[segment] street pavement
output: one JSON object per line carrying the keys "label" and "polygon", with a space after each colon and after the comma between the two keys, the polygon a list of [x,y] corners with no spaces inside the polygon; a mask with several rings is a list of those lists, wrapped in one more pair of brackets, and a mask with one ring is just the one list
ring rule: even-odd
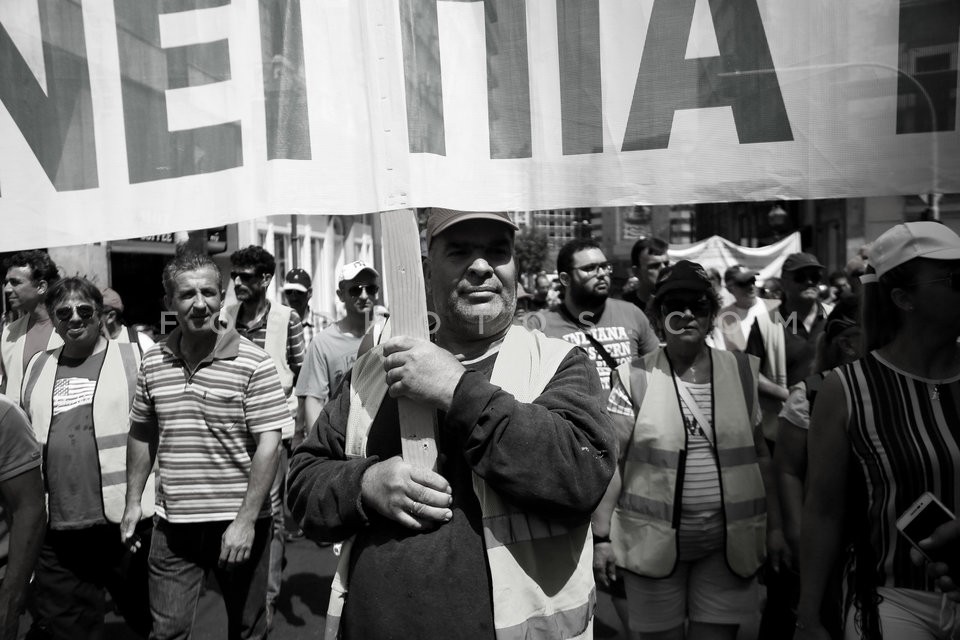
{"label": "street pavement", "polygon": [[[282,589],[278,600],[271,640],[321,640],[331,581],[338,561],[331,547],[320,547],[305,538],[288,543]],[[226,617],[216,580],[209,577],[205,591],[199,601],[192,640],[223,640],[226,635]],[[598,592],[598,605],[594,628],[594,637],[598,640],[629,640],[623,630],[608,595]],[[104,640],[139,640],[128,629],[122,620],[112,612],[106,618]],[[744,620],[737,640],[751,640],[756,637],[757,619]],[[30,625],[29,617],[25,616],[21,623],[19,638],[23,638]],[[453,630],[450,637],[456,638]]]}

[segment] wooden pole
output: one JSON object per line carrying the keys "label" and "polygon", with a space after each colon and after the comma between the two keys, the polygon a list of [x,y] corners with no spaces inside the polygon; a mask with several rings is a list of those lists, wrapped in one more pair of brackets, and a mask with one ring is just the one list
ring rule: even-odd
{"label": "wooden pole", "polygon": [[[389,299],[390,319],[392,336],[403,335],[426,340],[429,336],[425,286],[421,262],[419,233],[415,210],[405,209],[381,213],[382,238],[384,253],[384,282]],[[436,471],[437,465],[435,411],[430,407],[418,404],[406,398],[398,398],[398,405],[403,458],[415,466]]]}

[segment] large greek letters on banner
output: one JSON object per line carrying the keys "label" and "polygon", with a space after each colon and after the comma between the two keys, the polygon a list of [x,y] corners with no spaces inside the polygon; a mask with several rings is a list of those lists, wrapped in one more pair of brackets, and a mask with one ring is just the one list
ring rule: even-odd
{"label": "large greek letters on banner", "polygon": [[959,5],[953,0],[220,0],[3,0],[0,11],[0,249],[71,244],[213,226],[269,214],[349,214],[430,205],[491,210],[960,192],[960,138],[957,127]]}

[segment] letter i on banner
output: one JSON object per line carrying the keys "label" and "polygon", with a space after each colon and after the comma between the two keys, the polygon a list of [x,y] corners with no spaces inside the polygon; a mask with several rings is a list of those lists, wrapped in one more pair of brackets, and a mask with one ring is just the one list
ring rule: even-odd
{"label": "letter i on banner", "polygon": [[[410,209],[382,212],[381,221],[383,236],[385,270],[384,277],[390,300],[390,322],[393,336],[404,335],[421,339],[429,339],[425,286],[421,262],[419,233],[415,211]],[[398,398],[398,406],[403,458],[415,466],[436,471],[437,461],[435,411],[430,407],[416,403],[406,398]]]}

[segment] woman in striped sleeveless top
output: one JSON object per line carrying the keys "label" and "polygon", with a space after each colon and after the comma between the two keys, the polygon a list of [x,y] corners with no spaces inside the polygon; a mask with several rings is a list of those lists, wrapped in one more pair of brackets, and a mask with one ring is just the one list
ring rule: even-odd
{"label": "woman in striped sleeveless top", "polygon": [[[819,618],[820,603],[841,544],[844,511],[856,510],[865,529],[856,542],[856,603],[847,613],[845,637],[902,640],[946,639],[960,635],[960,617],[954,604],[938,593],[923,569],[910,562],[910,544],[896,531],[896,520],[922,492],[931,491],[952,510],[960,514],[960,320],[960,237],[935,221],[900,224],[884,233],[874,244],[870,258],[874,273],[864,276],[863,324],[867,356],[834,370],[825,380],[810,421],[808,491],[804,506],[801,540],[801,590],[796,639],[828,638]],[[849,479],[860,477],[866,492],[855,504],[846,504],[845,489]]]}

